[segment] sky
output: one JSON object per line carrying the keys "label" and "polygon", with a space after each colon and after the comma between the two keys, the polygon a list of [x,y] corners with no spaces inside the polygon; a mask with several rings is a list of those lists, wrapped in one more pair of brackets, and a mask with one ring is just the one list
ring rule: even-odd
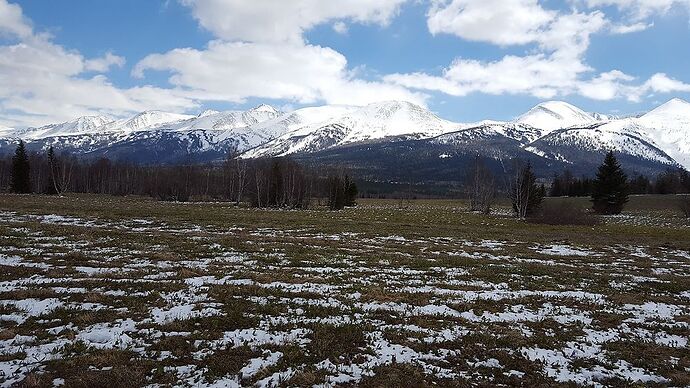
{"label": "sky", "polygon": [[264,102],[284,110],[327,104],[363,105],[383,100],[405,100],[424,106],[444,118],[459,122],[513,119],[544,100],[563,100],[588,111],[620,115],[641,114],[675,97],[690,100],[690,0],[207,0],[81,0],[59,1],[31,0],[0,0],[0,126],[17,128],[66,121],[85,114],[124,117],[150,109],[193,114],[209,109],[224,110],[246,109]]}

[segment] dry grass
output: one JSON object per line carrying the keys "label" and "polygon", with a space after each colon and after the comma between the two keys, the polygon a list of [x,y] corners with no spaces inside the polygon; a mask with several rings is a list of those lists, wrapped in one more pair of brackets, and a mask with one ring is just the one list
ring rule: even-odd
{"label": "dry grass", "polygon": [[[310,386],[332,382],[339,376],[351,376],[343,385],[378,386],[544,386],[573,385],[573,381],[556,379],[550,371],[581,376],[604,370],[601,382],[621,386],[632,383],[613,365],[620,360],[640,368],[660,384],[688,385],[688,346],[676,343],[690,336],[690,275],[690,231],[686,222],[656,198],[633,198],[626,215],[604,218],[599,225],[549,225],[526,223],[508,217],[509,209],[491,216],[468,213],[460,201],[415,201],[406,209],[398,209],[395,201],[363,200],[358,208],[335,212],[238,209],[221,203],[191,204],[161,203],[140,198],[0,196],[0,316],[0,340],[5,347],[0,363],[22,366],[17,378],[0,377],[0,385],[51,386],[54,378],[64,379],[66,386],[141,386],[149,384],[195,386],[229,383]],[[555,353],[547,363],[529,355],[532,350]],[[589,204],[579,199],[567,199],[569,209],[584,208]],[[587,356],[578,356],[578,350],[594,348]]]}

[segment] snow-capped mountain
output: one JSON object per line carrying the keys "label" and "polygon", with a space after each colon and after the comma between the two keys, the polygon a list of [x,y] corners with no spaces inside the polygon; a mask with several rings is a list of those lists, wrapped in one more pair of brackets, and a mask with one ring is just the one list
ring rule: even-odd
{"label": "snow-capped mountain", "polygon": [[644,133],[671,157],[686,168],[690,170],[690,103],[680,99],[674,99],[647,113],[636,120],[643,128]]}
{"label": "snow-capped mountain", "polygon": [[[288,130],[283,135],[245,154],[247,158],[288,155],[297,153],[314,152],[358,142],[368,142],[385,139],[400,138],[413,139],[428,138],[460,129],[462,125],[442,119],[426,109],[408,102],[386,101],[361,107],[345,106],[329,106],[317,108],[308,108],[296,111],[274,124]],[[265,122],[266,127],[275,123]]]}
{"label": "snow-capped mountain", "polygon": [[17,131],[13,128],[8,127],[0,125],[0,137],[5,137],[10,136]]}
{"label": "snow-capped mountain", "polygon": [[112,122],[112,118],[105,116],[83,116],[66,122],[55,124],[51,124],[37,128],[31,128],[20,130],[15,130],[11,132],[10,136],[28,139],[39,139],[51,137],[77,135],[98,133],[99,129]]}
{"label": "snow-capped mountain", "polygon": [[586,112],[565,102],[553,101],[541,103],[511,122],[486,121],[470,124],[457,123],[442,119],[427,109],[407,102],[389,101],[360,106],[332,105],[302,108],[291,112],[283,112],[264,104],[245,111],[205,111],[197,115],[148,111],[117,120],[102,116],[81,117],[64,123],[21,129],[0,128],[0,153],[8,153],[19,138],[24,139],[31,150],[44,150],[51,145],[61,150],[93,157],[103,157],[147,163],[173,163],[192,160],[199,162],[221,160],[231,149],[246,158],[271,157],[288,155],[320,161],[369,164],[376,159],[379,168],[414,168],[414,162],[426,166],[424,171],[432,174],[434,165],[442,162],[451,177],[455,165],[478,153],[501,163],[513,158],[530,159],[536,165],[556,171],[577,166],[588,172],[606,150],[615,150],[628,168],[634,171],[649,173],[681,165],[690,169],[690,104],[676,98],[646,114],[625,118]]}
{"label": "snow-capped mountain", "polygon": [[116,121],[111,123],[105,127],[109,130],[115,131],[132,132],[143,130],[148,130],[169,124],[193,118],[195,116],[157,111],[144,111],[130,118]]}
{"label": "snow-capped mountain", "polygon": [[527,146],[526,150],[551,159],[558,160],[573,164],[586,162],[588,160],[608,151],[613,151],[622,156],[658,163],[669,166],[678,166],[677,161],[672,158],[645,133],[645,129],[633,119],[625,119],[604,123],[598,123],[585,127],[567,128],[554,131],[544,136]]}
{"label": "snow-capped mountain", "polygon": [[582,159],[573,155],[578,153],[583,156],[582,152],[597,153],[612,150],[622,154],[671,166],[681,166],[690,170],[690,103],[676,98],[639,117],[604,120],[593,124],[577,126],[556,130],[546,135],[529,145],[527,149],[542,156],[564,160],[574,164]]}
{"label": "snow-capped mountain", "polygon": [[533,127],[541,130],[547,133],[559,129],[577,126],[586,126],[600,121],[599,118],[565,102],[559,101],[549,101],[537,105],[526,113],[516,119],[515,122]]}

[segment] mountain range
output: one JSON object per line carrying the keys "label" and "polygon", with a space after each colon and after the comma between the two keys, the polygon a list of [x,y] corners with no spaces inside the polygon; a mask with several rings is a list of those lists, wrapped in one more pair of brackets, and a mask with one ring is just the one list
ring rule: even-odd
{"label": "mountain range", "polygon": [[16,129],[0,127],[0,154],[11,152],[19,138],[24,140],[30,150],[45,150],[52,145],[55,149],[91,158],[103,157],[140,163],[210,162],[222,160],[231,151],[243,158],[289,156],[315,164],[344,164],[373,179],[401,179],[410,175],[422,180],[454,180],[462,166],[477,155],[485,156],[493,168],[507,170],[513,159],[530,160],[540,174],[544,176],[567,168],[580,173],[590,173],[608,149],[615,151],[626,169],[634,173],[652,174],[668,168],[690,168],[690,102],[674,99],[641,116],[623,118],[587,112],[562,101],[543,102],[512,121],[483,121],[475,123],[457,123],[443,119],[427,109],[408,102],[388,101],[362,106],[331,105],[305,108],[284,112],[264,104],[245,111],[206,111],[195,116],[157,111],[146,111],[125,119],[115,119],[104,116],[84,116],[70,121],[33,128]]}

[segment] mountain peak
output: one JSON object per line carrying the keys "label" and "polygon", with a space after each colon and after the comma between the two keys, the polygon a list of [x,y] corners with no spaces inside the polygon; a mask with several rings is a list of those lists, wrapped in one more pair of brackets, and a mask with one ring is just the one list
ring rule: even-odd
{"label": "mountain peak", "polygon": [[690,119],[690,103],[679,98],[674,98],[663,104],[641,117],[644,120],[676,120],[680,118],[685,119]]}
{"label": "mountain peak", "polygon": [[517,118],[514,122],[527,125],[549,132],[558,129],[590,124],[597,121],[593,116],[573,105],[562,101],[547,101],[537,105],[524,114]]}
{"label": "mountain peak", "polygon": [[258,105],[251,109],[250,110],[250,111],[255,112],[257,112],[278,113],[278,110],[271,106],[263,103]]}
{"label": "mountain peak", "polygon": [[681,104],[690,105],[690,103],[680,98],[676,97],[677,98],[673,98],[666,103],[672,103],[676,104],[679,103]]}
{"label": "mountain peak", "polygon": [[197,118],[200,118],[209,116],[214,115],[220,113],[219,111],[215,110],[210,110],[210,109],[202,112],[197,115]]}
{"label": "mountain peak", "polygon": [[119,121],[112,124],[118,129],[131,130],[137,130],[145,128],[154,127],[166,124],[189,119],[195,116],[173,113],[165,112],[158,110],[148,110],[139,113],[130,118]]}

